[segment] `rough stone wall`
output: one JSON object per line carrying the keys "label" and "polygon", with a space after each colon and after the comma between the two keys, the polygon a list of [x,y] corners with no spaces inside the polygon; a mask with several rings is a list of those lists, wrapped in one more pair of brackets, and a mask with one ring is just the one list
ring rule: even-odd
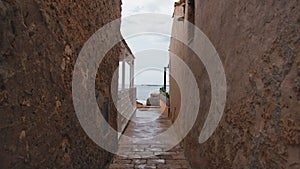
{"label": "rough stone wall", "polygon": [[[195,24],[209,37],[219,54],[225,69],[228,87],[227,94],[227,101],[224,115],[217,129],[211,138],[203,144],[198,144],[198,138],[210,106],[210,86],[208,76],[205,69],[191,52],[185,49],[185,54],[181,56],[185,62],[189,64],[195,75],[200,89],[201,101],[197,122],[183,142],[188,157],[193,168],[247,168],[251,169],[258,168],[288,168],[295,169],[300,167],[300,57],[300,5],[298,0],[283,1],[237,0],[232,1],[226,0],[222,1],[216,0],[197,0],[195,4]],[[172,102],[178,103],[177,98],[173,96],[171,88],[171,112],[176,115]],[[176,49],[184,49],[177,45],[172,52],[179,53]]]}
{"label": "rough stone wall", "polygon": [[[80,0],[70,1],[46,0],[42,1],[32,0],[17,1],[13,0],[0,0],[0,114],[0,168],[102,168],[106,165],[111,155],[100,148],[90,140],[82,129],[76,117],[73,107],[71,92],[71,82],[74,63],[85,41],[97,30],[105,24],[121,16],[121,0]],[[96,83],[96,92],[102,94],[99,105],[103,105],[101,98],[107,97],[110,101],[110,124],[116,129],[116,111],[110,96],[110,84],[113,70],[117,68],[119,60],[120,51],[118,45],[108,53],[99,71]]]}

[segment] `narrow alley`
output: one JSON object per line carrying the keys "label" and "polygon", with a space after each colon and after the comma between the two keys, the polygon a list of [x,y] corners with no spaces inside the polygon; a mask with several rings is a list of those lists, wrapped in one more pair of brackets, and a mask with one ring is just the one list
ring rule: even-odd
{"label": "narrow alley", "polygon": [[127,136],[131,137],[131,140],[122,139],[121,137],[118,150],[120,155],[121,156],[115,155],[112,163],[109,168],[112,169],[167,169],[171,168],[174,169],[188,169],[189,167],[188,163],[184,154],[183,148],[179,145],[175,146],[175,147],[168,151],[167,152],[169,145],[170,139],[160,140],[153,141],[148,139],[163,132],[168,129],[171,124],[171,120],[167,116],[161,112],[159,108],[139,108],[132,119],[124,133]]}
{"label": "narrow alley", "polygon": [[0,169],[253,169],[300,169],[300,0],[137,0],[0,0]]}

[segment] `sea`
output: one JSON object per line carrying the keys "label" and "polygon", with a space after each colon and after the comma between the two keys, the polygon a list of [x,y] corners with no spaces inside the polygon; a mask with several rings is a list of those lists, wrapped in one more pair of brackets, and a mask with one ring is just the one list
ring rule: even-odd
{"label": "sea", "polygon": [[[159,93],[159,89],[164,86],[160,85],[135,85],[135,86],[137,90],[137,100],[138,100],[142,102],[146,102],[147,98],[149,98],[151,93]],[[167,86],[167,91],[169,91],[169,86]]]}

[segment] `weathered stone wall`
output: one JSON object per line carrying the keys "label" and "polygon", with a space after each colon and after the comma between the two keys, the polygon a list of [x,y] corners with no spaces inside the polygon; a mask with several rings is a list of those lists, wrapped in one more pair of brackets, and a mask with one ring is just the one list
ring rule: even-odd
{"label": "weathered stone wall", "polygon": [[[79,53],[85,41],[97,30],[105,24],[121,16],[121,0],[90,0],[70,1],[46,0],[42,1],[30,0],[17,1],[13,0],[1,0],[0,5],[0,118],[0,168],[102,168],[108,161],[111,155],[100,148],[90,140],[81,127],[74,111],[71,93],[71,83],[74,64]],[[96,83],[96,91],[102,95],[99,99],[100,109],[104,98],[108,98],[110,102],[109,123],[117,129],[117,114],[110,94],[112,74],[118,65],[120,53],[119,47],[115,47],[108,53],[101,66]]]}
{"label": "weathered stone wall", "polygon": [[[199,60],[187,49],[182,48],[182,44],[172,40],[171,51],[180,56],[191,68],[194,73],[199,85],[201,98],[199,114],[195,125],[183,142],[188,157],[193,168],[288,168],[295,169],[300,167],[300,92],[300,12],[300,5],[298,0],[284,1],[236,0],[232,1],[226,0],[222,1],[216,0],[195,0],[195,24],[206,34],[218,51],[225,69],[228,87],[227,94],[227,101],[224,115],[216,131],[208,141],[202,144],[198,144],[198,138],[210,106],[210,84],[206,70]],[[172,94],[172,84],[171,80],[171,107],[172,115],[176,116],[175,108],[178,103],[178,98]],[[176,67],[178,73],[181,67]],[[184,50],[184,55],[179,55]],[[173,92],[177,92],[175,86]]]}

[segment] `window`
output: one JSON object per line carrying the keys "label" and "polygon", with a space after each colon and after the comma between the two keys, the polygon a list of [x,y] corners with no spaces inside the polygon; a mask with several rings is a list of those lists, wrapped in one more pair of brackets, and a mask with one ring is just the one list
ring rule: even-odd
{"label": "window", "polygon": [[187,20],[191,23],[193,23],[189,25],[188,32],[188,36],[189,44],[194,38],[194,32],[195,16],[195,4],[194,0],[187,0],[188,2],[188,9],[187,9],[188,11],[187,18],[188,16]]}

